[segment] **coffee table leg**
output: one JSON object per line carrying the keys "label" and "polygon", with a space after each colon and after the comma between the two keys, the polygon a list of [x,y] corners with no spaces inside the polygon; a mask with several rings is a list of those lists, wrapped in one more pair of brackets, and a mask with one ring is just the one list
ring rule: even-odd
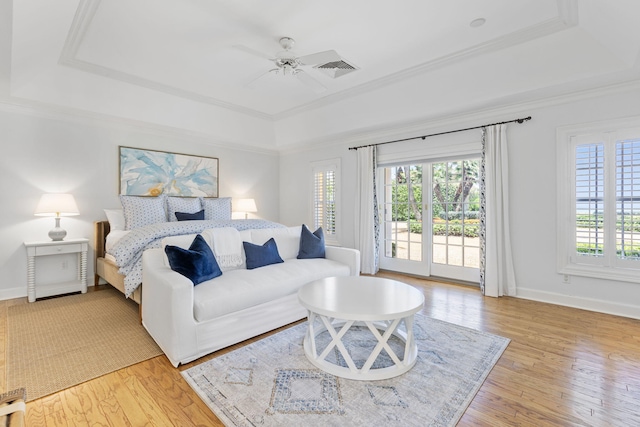
{"label": "coffee table leg", "polygon": [[332,349],[337,346],[349,368],[352,372],[357,372],[357,368],[346,348],[342,342],[342,338],[353,324],[355,321],[346,321],[343,325],[339,332],[337,332],[330,321],[324,316],[320,315],[320,317],[325,326],[327,331],[331,334],[332,340],[327,346],[318,358],[320,361],[324,361],[327,356]]}
{"label": "coffee table leg", "polygon": [[365,322],[371,332],[377,340],[378,342],[365,363],[361,369],[361,373],[367,373],[375,361],[383,347],[396,365],[402,363],[395,353],[388,344],[388,340],[395,332],[399,324],[401,319],[395,319],[391,324],[387,326],[384,335],[380,335],[379,331],[375,326],[373,322]]}
{"label": "coffee table leg", "polygon": [[314,357],[317,357],[317,351],[315,339],[316,334],[314,325],[315,325],[316,314],[314,312],[308,311],[308,321],[307,338],[306,336],[308,342],[311,347],[311,351]]}
{"label": "coffee table leg", "polygon": [[404,319],[406,331],[406,340],[405,345],[404,358],[403,363],[406,365],[411,362],[413,357],[412,352],[416,351],[415,341],[413,330],[414,314],[405,318]]}

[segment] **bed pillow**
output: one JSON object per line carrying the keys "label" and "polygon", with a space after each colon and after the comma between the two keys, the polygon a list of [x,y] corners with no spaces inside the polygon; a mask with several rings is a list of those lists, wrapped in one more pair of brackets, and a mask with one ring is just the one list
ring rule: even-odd
{"label": "bed pillow", "polygon": [[244,241],[243,246],[246,257],[246,265],[247,269],[253,269],[273,264],[284,262],[279,254],[275,240],[272,238],[262,245],[258,245]]}
{"label": "bed pillow", "polygon": [[194,286],[205,281],[210,280],[223,274],[222,273],[216,261],[211,249],[202,236],[198,234],[188,249],[184,249],[178,246],[168,245],[164,249],[170,264],[171,269],[181,274],[189,279],[193,282]]}
{"label": "bed pillow", "polygon": [[175,216],[176,212],[189,213],[196,213],[203,209],[200,198],[186,197],[175,197],[171,196],[167,198],[167,210],[168,218],[170,222],[175,222],[180,220]]}
{"label": "bed pillow", "polygon": [[165,199],[167,198],[163,195],[156,197],[128,196],[120,194],[120,198],[124,213],[125,221],[125,229],[130,230],[152,224],[166,222]]}
{"label": "bed pillow", "polygon": [[205,220],[231,220],[232,211],[231,200],[230,196],[225,198],[201,198],[202,207],[205,211]]}
{"label": "bed pillow", "polygon": [[300,259],[321,258],[325,258],[325,242],[322,227],[319,227],[313,234],[304,223],[303,223],[300,238],[299,252],[297,258]]}
{"label": "bed pillow", "polygon": [[200,220],[204,220],[204,210],[200,210],[200,211],[194,213],[176,212],[174,214],[178,221]]}
{"label": "bed pillow", "polygon": [[109,223],[110,231],[125,231],[125,219],[123,209],[104,209],[105,214]]}

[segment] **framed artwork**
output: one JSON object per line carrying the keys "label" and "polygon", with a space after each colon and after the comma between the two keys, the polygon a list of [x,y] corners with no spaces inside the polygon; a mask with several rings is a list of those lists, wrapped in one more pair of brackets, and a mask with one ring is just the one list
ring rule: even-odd
{"label": "framed artwork", "polygon": [[120,162],[120,194],[124,195],[147,196],[157,196],[164,193],[169,196],[192,197],[218,197],[218,178],[219,162],[218,158],[206,157],[119,146]]}

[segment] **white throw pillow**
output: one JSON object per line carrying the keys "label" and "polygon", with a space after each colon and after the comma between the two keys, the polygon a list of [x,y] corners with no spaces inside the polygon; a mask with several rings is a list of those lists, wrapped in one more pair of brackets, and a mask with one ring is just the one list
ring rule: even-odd
{"label": "white throw pillow", "polygon": [[123,209],[104,209],[104,211],[110,226],[110,231],[121,231],[125,230],[125,220],[124,213]]}

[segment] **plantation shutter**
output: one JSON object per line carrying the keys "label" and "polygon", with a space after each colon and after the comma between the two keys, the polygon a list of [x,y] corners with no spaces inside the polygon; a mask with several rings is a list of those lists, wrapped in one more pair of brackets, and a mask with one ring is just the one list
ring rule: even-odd
{"label": "plantation shutter", "polygon": [[604,162],[604,143],[593,143],[591,144],[584,144],[576,146],[576,171],[575,182],[576,200],[575,207],[576,211],[575,230],[575,248],[578,255],[602,257],[604,253],[604,180],[605,173]]}
{"label": "plantation shutter", "polygon": [[315,229],[322,227],[325,238],[329,244],[339,244],[339,240],[338,236],[339,232],[339,208],[338,204],[339,196],[339,179],[340,159],[335,159],[331,160],[318,162],[312,164],[313,178],[313,203],[312,207],[313,223]]}

